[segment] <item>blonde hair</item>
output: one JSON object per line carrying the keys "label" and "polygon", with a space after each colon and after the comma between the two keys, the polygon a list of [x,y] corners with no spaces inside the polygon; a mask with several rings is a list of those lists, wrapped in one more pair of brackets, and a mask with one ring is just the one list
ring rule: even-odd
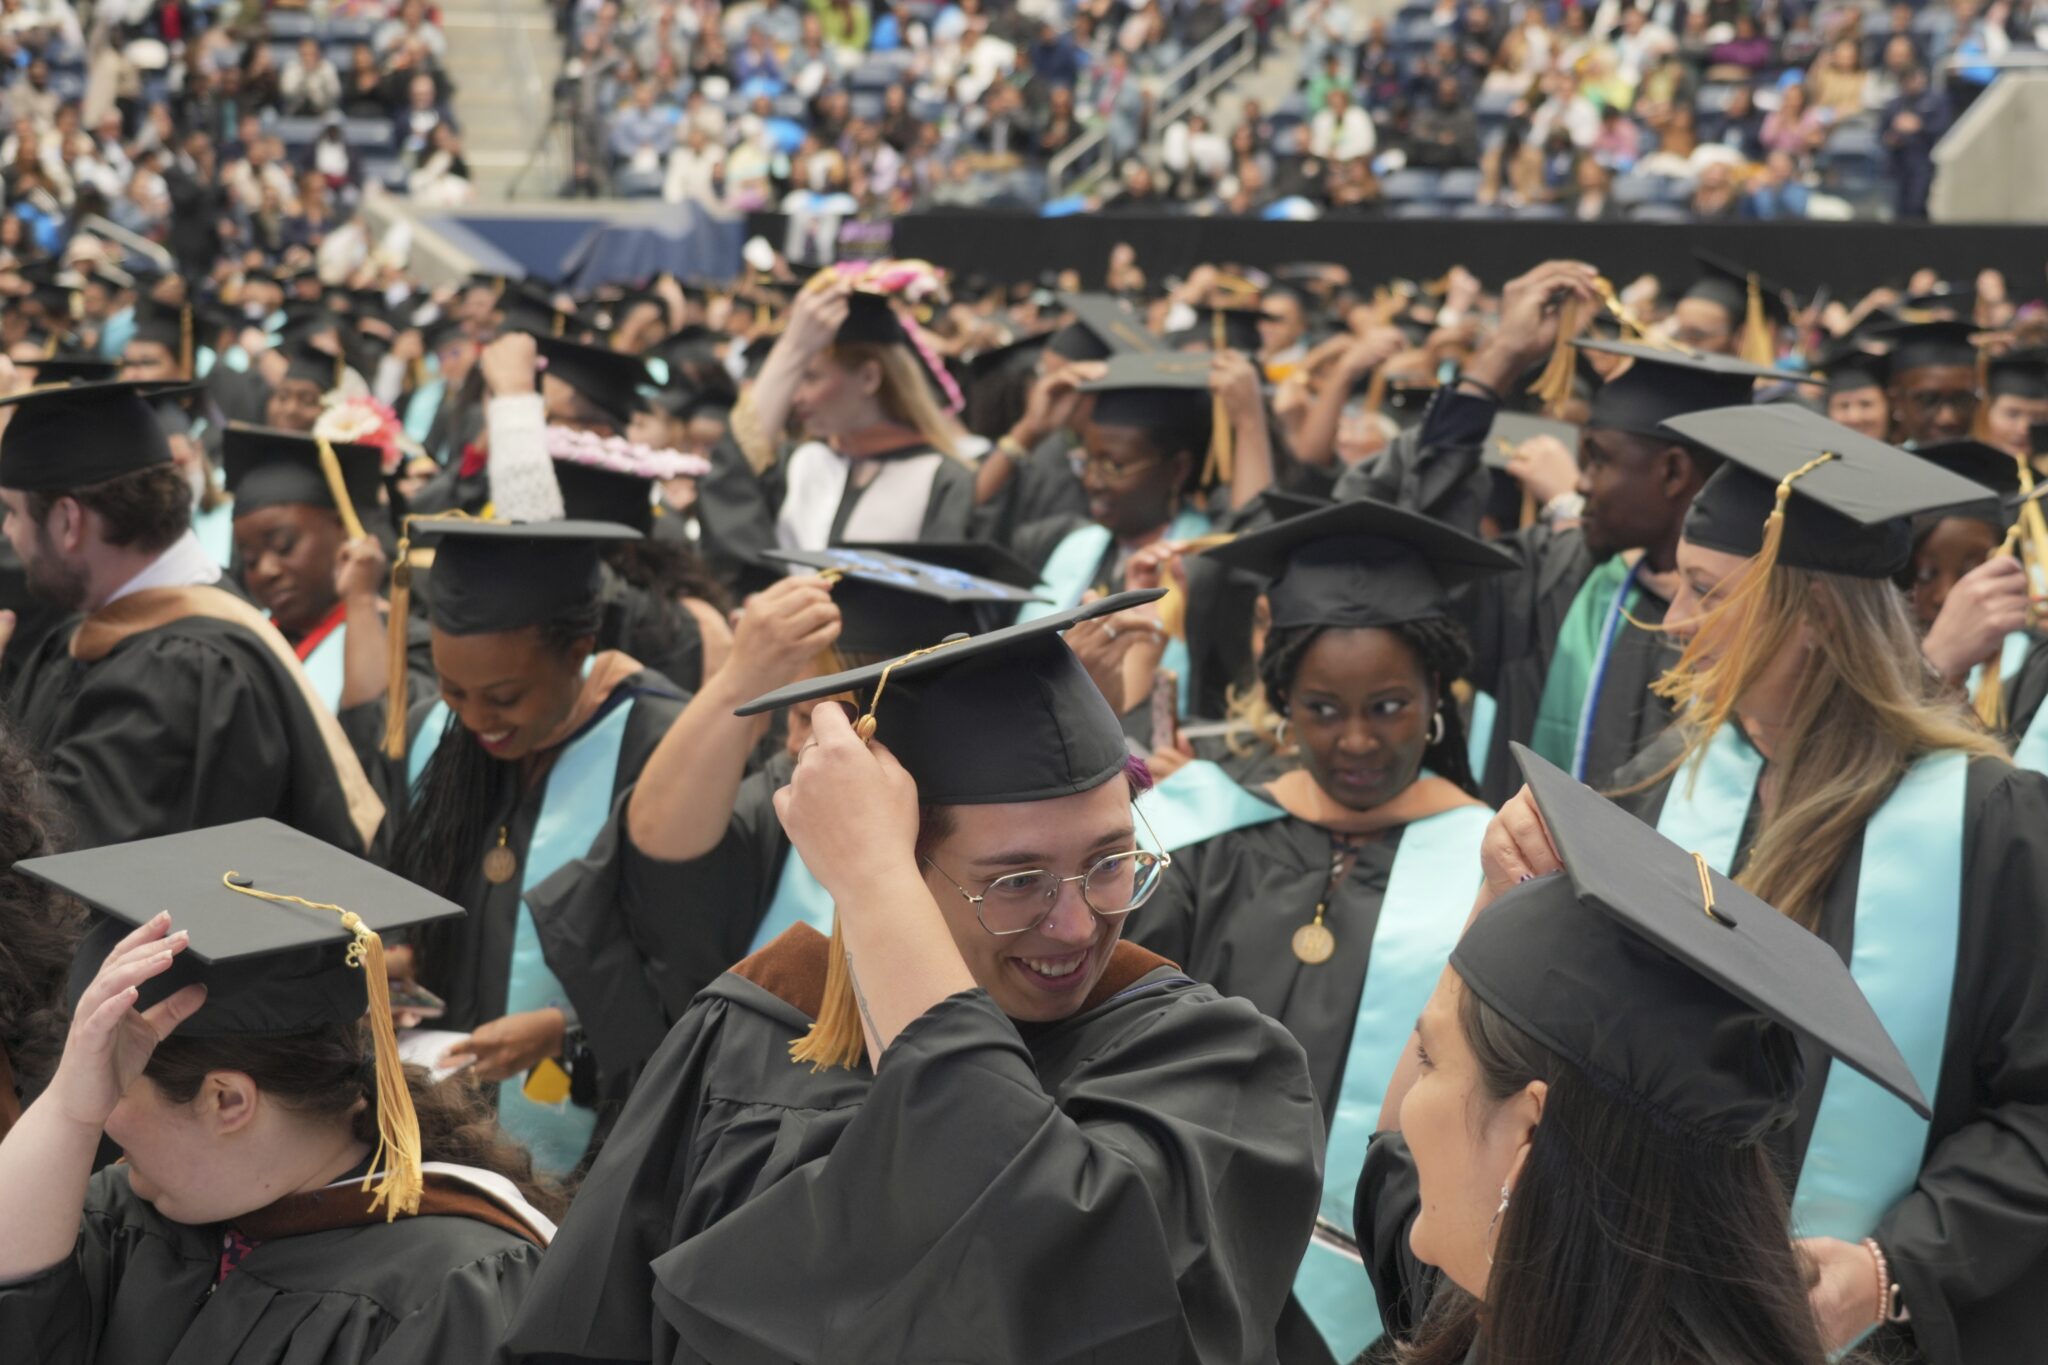
{"label": "blonde hair", "polygon": [[1760,558],[1751,563],[1726,600],[1707,612],[1676,665],[1654,685],[1654,691],[1678,704],[1676,727],[1685,742],[1681,755],[1634,792],[1671,777],[1700,756],[1767,668],[1806,626],[1812,654],[1801,668],[1784,731],[1771,757],[1780,784],[1738,882],[1810,930],[1817,925],[1825,890],[1867,822],[1916,760],[1942,750],[2004,759],[2006,752],[1959,702],[1947,697],[1922,655],[1903,597],[1890,582],[1767,564]]}
{"label": "blonde hair", "polygon": [[914,429],[935,449],[958,462],[961,458],[954,440],[953,431],[931,390],[931,382],[920,359],[905,345],[864,343],[835,343],[830,350],[831,361],[850,371],[871,360],[879,366],[881,380],[876,400],[891,420]]}

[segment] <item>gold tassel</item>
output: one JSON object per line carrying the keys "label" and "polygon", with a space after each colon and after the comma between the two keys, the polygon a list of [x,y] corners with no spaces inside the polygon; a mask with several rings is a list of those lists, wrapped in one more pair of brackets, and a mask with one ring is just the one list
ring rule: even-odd
{"label": "gold tassel", "polygon": [[348,540],[362,539],[366,532],[352,504],[336,452],[328,438],[316,434],[315,439],[321,468],[330,496],[334,501]]}
{"label": "gold tassel", "polygon": [[[2003,732],[2006,722],[2002,677],[2002,648],[1981,667],[1977,690],[1972,700],[1973,710],[1987,729],[1995,734]],[[1992,558],[2018,555],[2024,523],[2024,515],[2009,530],[2001,545]]]}
{"label": "gold tassel", "polygon": [[407,630],[409,622],[412,563],[409,537],[401,534],[392,568],[387,625],[387,668],[386,723],[382,751],[391,760],[404,760],[407,744],[408,679]]}
{"label": "gold tassel", "polygon": [[1989,380],[1991,358],[1989,348],[1980,345],[1976,351],[1975,376],[1975,389],[1977,396],[1970,434],[1973,439],[1987,443],[1990,437],[1989,418],[1990,403]]}
{"label": "gold tassel", "polygon": [[1740,358],[1749,363],[1767,368],[1774,366],[1777,358],[1775,345],[1763,302],[1760,284],[1757,276],[1753,272],[1747,276],[1747,302],[1740,346]]}
{"label": "gold tassel", "polygon": [[1560,309],[1557,335],[1552,354],[1544,370],[1530,386],[1530,392],[1542,400],[1549,415],[1554,418],[1560,418],[1571,401],[1576,370],[1576,336],[1586,321],[1582,304],[1577,295],[1565,300]]}
{"label": "gold tassel", "polygon": [[193,331],[193,315],[191,307],[188,303],[180,305],[180,357],[181,377],[189,380],[194,378],[195,353]]}
{"label": "gold tassel", "polygon": [[346,953],[347,966],[364,973],[375,1062],[379,1143],[360,1189],[372,1193],[371,1212],[383,1209],[387,1222],[419,1211],[424,1189],[421,1141],[417,1117],[397,1045],[388,988],[388,968],[382,939],[357,914],[337,905],[256,889],[232,869],[223,875],[223,883],[229,890],[273,903],[290,904],[339,914],[343,929],[355,936]]}
{"label": "gold tassel", "polygon": [[[1224,398],[1219,394],[1212,397],[1212,437],[1205,461],[1201,481],[1203,488],[1230,482],[1234,463],[1234,434]],[[1212,313],[1212,349],[1219,353],[1225,349],[1226,328],[1224,315],[1220,309]]]}

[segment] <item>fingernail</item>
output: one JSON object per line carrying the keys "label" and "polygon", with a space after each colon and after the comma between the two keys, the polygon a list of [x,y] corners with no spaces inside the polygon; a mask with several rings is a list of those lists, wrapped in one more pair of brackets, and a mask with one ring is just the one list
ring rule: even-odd
{"label": "fingernail", "polygon": [[1518,878],[1518,883],[1525,883],[1534,879],[1534,874],[1525,873]]}

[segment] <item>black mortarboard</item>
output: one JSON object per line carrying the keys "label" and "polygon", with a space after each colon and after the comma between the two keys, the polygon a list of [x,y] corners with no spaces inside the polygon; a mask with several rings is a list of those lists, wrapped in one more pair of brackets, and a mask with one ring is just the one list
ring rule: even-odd
{"label": "black mortarboard", "polygon": [[1869,388],[1884,388],[1889,374],[1890,356],[1870,351],[1858,338],[1849,337],[1832,340],[1815,359],[1815,371],[1825,380],[1828,394],[1848,392]]}
{"label": "black mortarboard", "polygon": [[614,523],[648,535],[654,527],[654,483],[685,472],[689,463],[672,452],[650,452],[639,469],[557,458],[552,466],[563,501],[565,520]]}
{"label": "black mortarboard", "polygon": [[1020,370],[1035,367],[1041,354],[1049,348],[1057,332],[1034,335],[977,352],[968,363],[969,378],[976,382],[985,381],[1014,363]]}
{"label": "black mortarboard", "polygon": [[1263,314],[1255,307],[1221,307],[1204,305],[1193,308],[1198,320],[1194,326],[1182,334],[1190,341],[1213,350],[1228,349],[1255,355],[1263,345],[1259,330]]}
{"label": "black mortarboard", "polygon": [[313,383],[324,393],[339,387],[345,362],[342,357],[317,349],[302,338],[297,340],[289,340],[281,347],[287,358],[286,378]]}
{"label": "black mortarboard", "polygon": [[1506,468],[1511,452],[1523,443],[1539,436],[1548,436],[1560,441],[1576,458],[1580,446],[1581,428],[1576,424],[1523,413],[1503,410],[1496,415],[1482,452],[1482,462],[1490,468]]}
{"label": "black mortarboard", "polygon": [[[1160,351],[1145,353],[1129,353],[1109,358],[1103,376],[1080,385],[1081,391],[1095,395],[1091,420],[1102,425],[1138,426],[1150,430],[1168,428],[1198,456],[1208,449],[1213,401],[1209,390],[1210,354]],[[1199,427],[1201,437],[1197,442],[1192,435]]]}
{"label": "black mortarboard", "polygon": [[1747,315],[1752,287],[1768,322],[1783,324],[1789,317],[1783,286],[1764,279],[1737,263],[1704,250],[1695,250],[1693,254],[1703,273],[1685,292],[1684,298],[1706,300],[1724,308],[1739,329]]}
{"label": "black mortarboard", "polygon": [[503,328],[508,331],[523,330],[539,336],[560,337],[568,334],[576,322],[574,316],[558,308],[550,291],[530,281],[522,280],[503,293],[499,300]]}
{"label": "black mortarboard", "polygon": [[1977,440],[1965,439],[1915,447],[1912,453],[1913,458],[1924,460],[1997,494],[2001,501],[2000,510],[1994,513],[1989,507],[1980,509],[1985,519],[2004,525],[2010,521],[2004,513],[2004,502],[2018,494],[2021,487],[2019,459],[2002,449]]}
{"label": "black mortarboard", "polygon": [[1581,349],[1631,357],[1634,363],[1603,385],[1594,397],[1586,426],[1652,435],[1667,418],[1746,402],[1758,379],[1784,381],[1793,377],[1785,372],[1759,366],[1726,355],[1675,349],[1658,349],[1636,344],[1582,339],[1575,344]]}
{"label": "black mortarboard", "polygon": [[2029,450],[2032,455],[2039,456],[2048,455],[2048,422],[2036,422],[2029,425]]}
{"label": "black mortarboard", "polygon": [[1726,463],[1710,477],[1693,502],[1684,526],[1685,539],[1707,548],[1749,557],[1761,551],[1781,480],[1792,479],[1776,561],[1792,567],[1864,578],[1889,578],[1903,566],[1910,552],[1910,519],[1918,515],[1981,506],[1993,496],[1989,490],[1907,452],[1854,431],[1795,404],[1782,403],[1698,412],[1667,421],[1666,429],[1725,458]]}
{"label": "black mortarboard", "polygon": [[168,349],[174,357],[183,357],[191,341],[190,313],[185,305],[167,305],[151,299],[145,299],[137,304],[135,311],[135,328],[132,339],[156,343]]}
{"label": "black mortarboard", "polygon": [[1903,315],[1946,313],[1964,323],[1969,323],[1975,314],[1976,296],[1975,289],[1967,285],[1953,285],[1943,282],[1926,292],[1907,296],[1900,305]]}
{"label": "black mortarboard", "polygon": [[436,548],[428,591],[430,618],[434,626],[454,636],[506,632],[541,625],[597,598],[601,590],[600,557],[607,544],[642,539],[641,533],[625,525],[587,521],[513,523],[419,518],[408,524],[408,535],[415,541],[434,540]]}
{"label": "black mortarboard", "polygon": [[[338,511],[324,472],[317,438],[308,434],[231,421],[222,437],[223,480],[234,496],[234,514],[285,505],[302,505]],[[382,474],[382,451],[370,444],[335,441],[331,443],[351,505],[360,512],[377,506]]]}
{"label": "black mortarboard", "polygon": [[1072,319],[1053,334],[1049,347],[1054,354],[1073,360],[1102,360],[1114,355],[1133,352],[1152,352],[1161,349],[1157,340],[1145,328],[1139,319],[1115,297],[1104,294],[1061,293],[1057,300]]}
{"label": "black mortarboard", "polygon": [[956,633],[981,634],[1014,623],[1020,606],[1036,599],[1033,592],[926,561],[873,549],[841,546],[819,551],[765,550],[763,558],[839,574],[831,592],[842,613],[842,628],[835,647],[844,654],[896,656],[909,653]]}
{"label": "black mortarboard", "polygon": [[1933,321],[1902,324],[1872,331],[1871,335],[1889,339],[1893,344],[1890,360],[1890,373],[1893,378],[1914,369],[1940,367],[1974,367],[1979,357],[1971,339],[1976,330],[1970,323],[1954,321]]}
{"label": "black mortarboard", "polygon": [[94,355],[71,353],[60,353],[39,360],[18,362],[22,367],[34,370],[36,385],[67,383],[98,383],[117,379],[121,367],[119,363],[102,359]]}
{"label": "black mortarboard", "polygon": [[888,297],[878,293],[856,290],[847,295],[848,311],[835,336],[835,343],[842,344],[909,345],[909,338]]}
{"label": "black mortarboard", "polygon": [[252,890],[345,907],[378,934],[462,915],[463,907],[312,836],[267,818],[18,862],[14,868],[84,901],[99,913],[78,947],[69,990],[74,1004],[117,941],[164,909],[191,940],[165,972],[141,984],[137,1007],[145,1009],[187,985],[205,984],[207,1000],[178,1030],[180,1036],[207,1037],[290,1034],[360,1020],[369,1008],[363,972],[345,960],[354,937],[333,911],[271,901],[230,889],[223,881],[232,871]]}
{"label": "black mortarboard", "polygon": [[920,802],[932,805],[992,804],[1046,800],[1093,790],[1123,771],[1130,755],[1118,717],[1059,634],[1076,623],[1154,601],[1165,594],[1157,590],[1117,594],[1066,612],[977,636],[963,636],[919,657],[877,664],[795,684],[747,702],[736,714],[749,715],[852,691],[874,708],[875,735],[914,777]]}
{"label": "black mortarboard", "polygon": [[535,338],[545,371],[566,383],[625,427],[642,403],[639,390],[652,382],[643,361],[639,357],[624,355],[605,347],[561,339],[539,332]]}
{"label": "black mortarboard", "polygon": [[894,555],[1019,588],[1035,588],[1041,579],[1039,573],[1001,544],[993,541],[920,541],[904,543],[861,542],[844,544],[841,548]]}
{"label": "black mortarboard", "polygon": [[1796,1038],[1809,1039],[1927,1117],[1931,1111],[1910,1069],[1834,947],[1520,744],[1511,745],[1564,869],[1507,890],[1475,918],[1451,953],[1450,965],[1472,993],[1524,1033],[1588,1075],[1597,1088],[1637,1099],[1660,1120],[1691,1136],[1722,1145],[1751,1146],[1792,1122],[1805,1077]]}
{"label": "black mortarboard", "polygon": [[1452,588],[1515,566],[1509,554],[1433,519],[1376,500],[1353,499],[1238,536],[1234,541],[1203,552],[1208,559],[1271,579],[1267,592],[1273,626],[1379,627],[1444,616]]}
{"label": "black mortarboard", "polygon": [[1986,398],[2007,396],[2033,400],[2048,400],[2048,349],[2026,349],[1992,357],[1987,364]]}
{"label": "black mortarboard", "polygon": [[129,473],[172,461],[172,453],[149,399],[165,385],[120,381],[32,388],[0,399],[0,406],[16,408],[0,436],[0,486],[24,492],[46,492],[86,488]]}

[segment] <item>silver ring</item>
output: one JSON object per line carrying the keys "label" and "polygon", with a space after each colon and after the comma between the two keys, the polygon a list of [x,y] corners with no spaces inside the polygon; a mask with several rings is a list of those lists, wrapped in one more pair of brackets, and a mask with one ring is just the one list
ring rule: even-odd
{"label": "silver ring", "polygon": [[812,738],[806,741],[800,748],[797,755],[797,761],[800,763],[811,748],[816,747],[819,743],[818,739]]}
{"label": "silver ring", "polygon": [[1111,624],[1105,622],[1104,627],[1106,638],[1113,641],[1117,635],[1117,629]]}

